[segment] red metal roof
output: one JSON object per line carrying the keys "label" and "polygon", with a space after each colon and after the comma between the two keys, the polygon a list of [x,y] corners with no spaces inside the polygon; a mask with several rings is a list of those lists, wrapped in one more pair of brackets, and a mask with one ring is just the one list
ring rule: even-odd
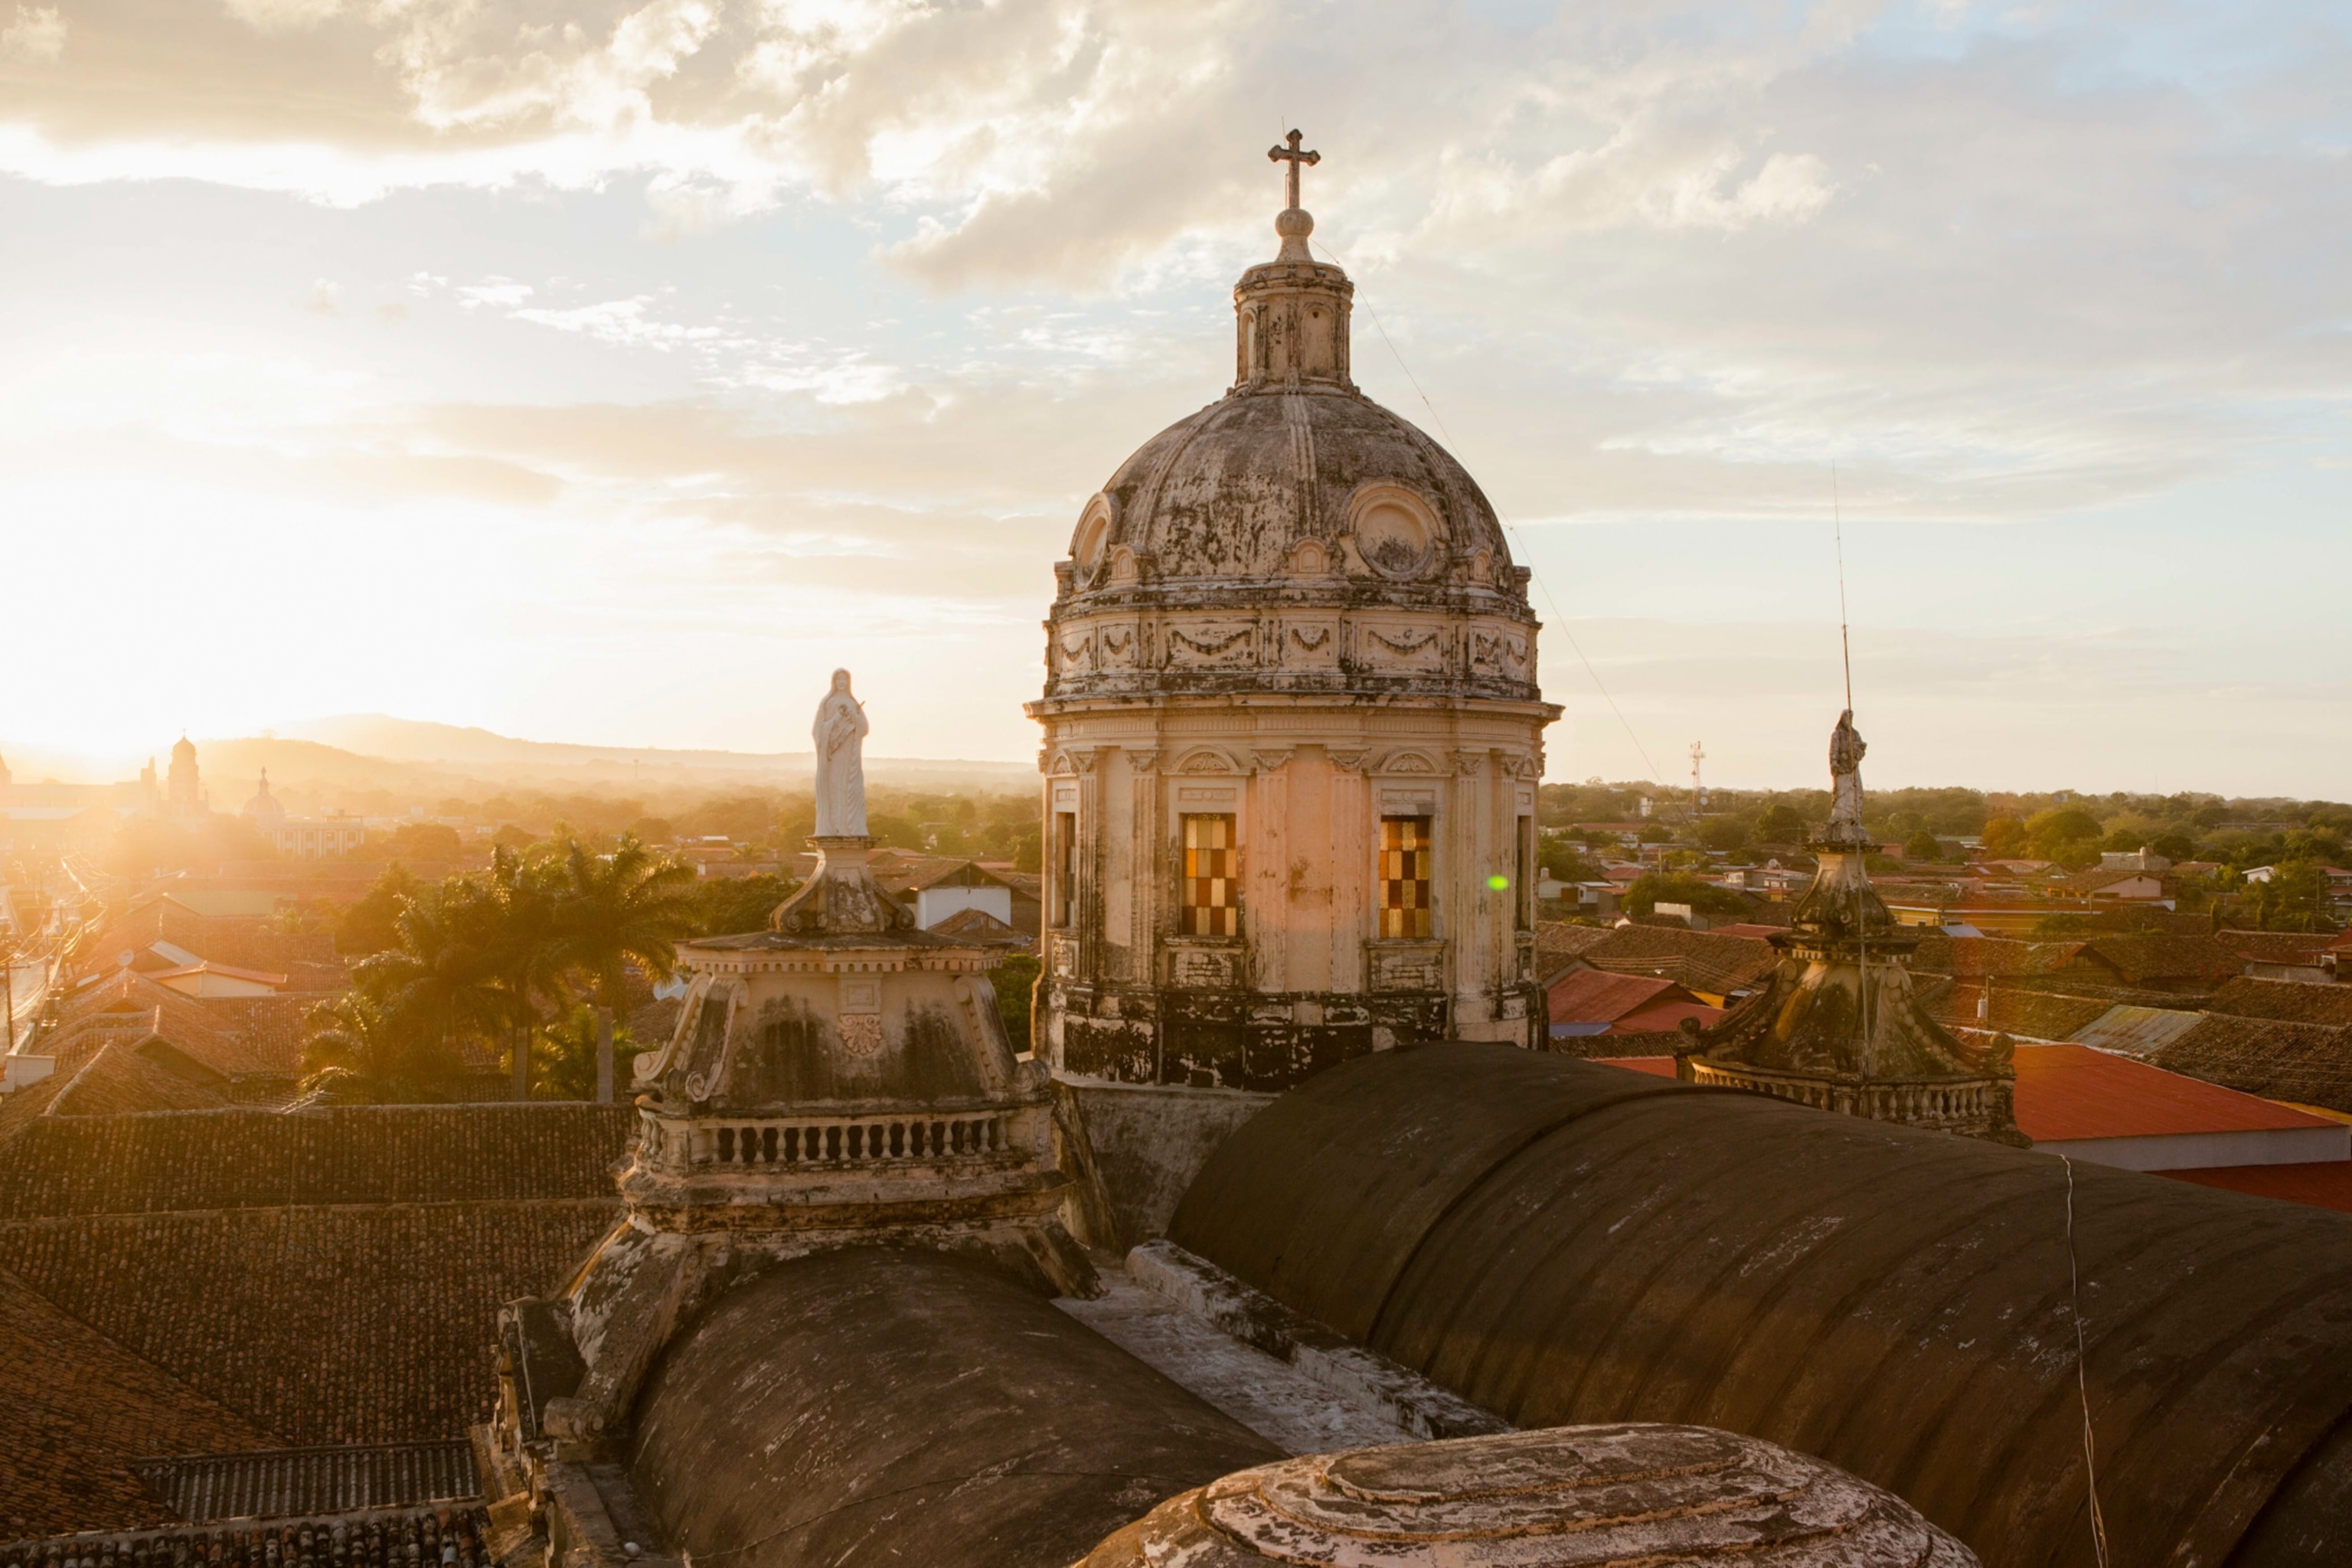
{"label": "red metal roof", "polygon": [[[2017,1047],[2016,1115],[2021,1129],[2038,1142],[2103,1138],[2325,1127],[2328,1120],[2079,1045]],[[1673,1057],[1594,1058],[1610,1065],[1662,1077],[1675,1076]],[[2326,1162],[2350,1171],[2352,1162]]]}
{"label": "red metal roof", "polygon": [[1663,999],[1695,1000],[1674,981],[1654,976],[1622,974],[1581,967],[1571,971],[1553,983],[1549,989],[1550,1020],[1554,1023],[1613,1023],[1634,1011]]}
{"label": "red metal roof", "polygon": [[2175,1170],[2155,1173],[2175,1179],[2258,1195],[2352,1213],[2352,1161],[2331,1161],[2278,1165],[2260,1165]]}
{"label": "red metal roof", "polygon": [[1616,1067],[1663,1078],[1675,1078],[1676,1074],[1675,1058],[1671,1056],[1599,1058],[1591,1058],[1606,1065]]}
{"label": "red metal roof", "polygon": [[1618,1018],[1611,1026],[1609,1034],[1658,1033],[1676,1030],[1686,1017],[1704,1026],[1711,1026],[1723,1018],[1727,1010],[1698,1002],[1663,997]]}
{"label": "red metal roof", "polygon": [[2080,1045],[2018,1046],[2015,1103],[2018,1125],[2035,1142],[2108,1138],[2293,1129],[2330,1125],[2326,1120],[2255,1097]]}

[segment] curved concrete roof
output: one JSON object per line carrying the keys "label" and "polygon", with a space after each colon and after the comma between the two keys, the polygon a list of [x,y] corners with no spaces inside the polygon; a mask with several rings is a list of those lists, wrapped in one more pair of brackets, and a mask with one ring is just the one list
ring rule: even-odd
{"label": "curved concrete roof", "polygon": [[671,1546],[737,1568],[854,1562],[1011,1568],[1072,1562],[1163,1499],[1281,1454],[1273,1445],[1055,1309],[1048,1301],[980,1264],[937,1253],[861,1247],[783,1262],[726,1294],[666,1352],[636,1408],[633,1480]]}
{"label": "curved concrete roof", "polygon": [[[1330,1070],[1245,1124],[1213,1156],[1177,1211],[1171,1239],[1521,1426],[1632,1420],[1719,1426],[1818,1456],[1898,1493],[1997,1565],[2090,1562],[2064,1237],[2065,1169],[2042,1156],[1496,1046],[1449,1044],[1375,1056]],[[2276,1543],[2337,1531],[2352,1476],[2352,1219],[2126,1173],[2076,1165],[2074,1202],[2101,1494],[2116,1562],[2305,1563]]]}

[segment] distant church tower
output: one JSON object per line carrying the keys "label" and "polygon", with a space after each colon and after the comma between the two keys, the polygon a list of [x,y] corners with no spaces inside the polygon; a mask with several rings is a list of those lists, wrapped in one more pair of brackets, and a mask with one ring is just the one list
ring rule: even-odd
{"label": "distant church tower", "polygon": [[172,747],[166,784],[166,815],[176,819],[194,818],[206,815],[206,803],[201,788],[195,746],[184,735]]}
{"label": "distant church tower", "polygon": [[1026,710],[1045,728],[1045,970],[1036,1017],[1040,1048],[1066,1077],[1201,1088],[1278,1089],[1355,1055],[1450,1037],[1540,1044],[1541,998],[1531,972],[1536,797],[1545,727],[1559,716],[1536,685],[1537,623],[1494,510],[1465,468],[1424,433],[1362,395],[1349,378],[1350,280],[1310,253],[1297,168],[1317,160],[1295,132],[1269,155],[1287,163],[1291,203],[1276,219],[1281,251],[1236,285],[1236,382],[1224,396],[1147,442],[1083,508],[1048,621],[1046,689]]}

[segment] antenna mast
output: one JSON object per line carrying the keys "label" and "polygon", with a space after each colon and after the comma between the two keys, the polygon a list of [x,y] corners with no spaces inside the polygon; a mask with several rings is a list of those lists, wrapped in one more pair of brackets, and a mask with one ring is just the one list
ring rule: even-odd
{"label": "antenna mast", "polygon": [[1849,713],[1853,709],[1850,646],[1845,584],[1843,566],[1842,516],[1836,465],[1832,458],[1830,465],[1832,482],[1833,535],[1835,542],[1841,618],[1841,645],[1844,680],[1845,708]]}
{"label": "antenna mast", "polygon": [[1703,816],[1706,803],[1702,781],[1701,765],[1705,756],[1703,742],[1696,741],[1690,746],[1692,793],[1692,805],[1694,819]]}

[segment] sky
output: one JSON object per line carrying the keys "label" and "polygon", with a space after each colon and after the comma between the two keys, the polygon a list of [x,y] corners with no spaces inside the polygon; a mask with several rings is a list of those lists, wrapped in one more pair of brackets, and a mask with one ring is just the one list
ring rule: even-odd
{"label": "sky", "polygon": [[0,711],[0,754],[124,763],[171,742],[372,710],[596,743],[797,751],[832,668],[855,669],[879,755],[1027,759],[1052,574],[1087,498],[1151,434],[1221,395],[1231,374],[1231,282],[1271,252],[1282,181],[1265,149],[1295,123],[1323,159],[1305,178],[1318,240],[1358,281],[1355,372],[1367,393],[1433,433],[1478,476],[1536,575],[1551,778],[1686,779],[1696,741],[1713,784],[1816,785],[1842,695],[1839,559],[1872,783],[2352,796],[2352,11],[2338,4],[1590,4],[1043,0],[0,0],[0,607],[16,678]]}

